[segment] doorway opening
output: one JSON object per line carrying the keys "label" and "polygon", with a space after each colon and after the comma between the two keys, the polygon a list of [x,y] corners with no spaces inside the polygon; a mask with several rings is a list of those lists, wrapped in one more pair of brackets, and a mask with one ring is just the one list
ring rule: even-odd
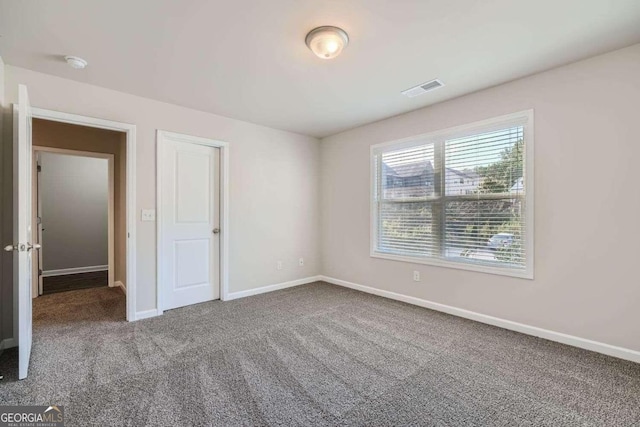
{"label": "doorway opening", "polygon": [[[36,234],[36,242],[42,246],[33,262],[33,272],[33,296],[40,296],[60,292],[104,286],[124,286],[123,281],[116,281],[116,268],[122,270],[126,269],[126,260],[116,265],[115,246],[115,214],[122,216],[120,202],[115,210],[114,154],[34,146],[33,189],[34,216],[32,228]],[[38,136],[40,123],[36,121],[34,125]],[[120,231],[118,240],[126,238]],[[119,278],[124,271],[118,271]]]}
{"label": "doorway opening", "polygon": [[[126,273],[127,267],[126,244],[127,239],[126,220],[126,133],[43,119],[34,118],[32,125],[33,153],[32,182],[32,228],[36,241],[41,247],[32,264],[33,274],[32,293],[34,297],[63,292],[72,292],[91,288],[116,287],[121,289],[122,313],[118,315],[123,321],[126,317]],[[66,296],[70,298],[104,298],[99,293],[85,292]],[[58,301],[65,301],[65,296],[58,296]],[[115,297],[119,294],[110,293]]]}

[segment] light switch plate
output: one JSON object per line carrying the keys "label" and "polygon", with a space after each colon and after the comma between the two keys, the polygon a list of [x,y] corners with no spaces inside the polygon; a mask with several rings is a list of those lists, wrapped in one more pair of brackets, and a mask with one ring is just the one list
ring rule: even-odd
{"label": "light switch plate", "polygon": [[155,221],[155,210],[153,209],[142,209],[141,212],[141,221]]}

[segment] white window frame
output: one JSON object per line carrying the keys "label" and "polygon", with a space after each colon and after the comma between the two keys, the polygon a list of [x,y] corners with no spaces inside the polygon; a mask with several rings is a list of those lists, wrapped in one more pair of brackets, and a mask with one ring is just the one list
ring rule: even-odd
{"label": "white window frame", "polygon": [[[375,258],[458,269],[529,279],[534,279],[534,110],[527,110],[464,125],[374,145],[370,146],[370,257]],[[524,269],[520,269],[482,264],[469,261],[450,261],[444,259],[393,254],[378,251],[376,246],[378,241],[378,211],[376,203],[376,188],[379,184],[377,180],[376,156],[385,151],[412,147],[430,143],[436,143],[508,127],[514,125],[523,126],[525,143],[524,152],[525,213],[525,252],[526,264]]]}

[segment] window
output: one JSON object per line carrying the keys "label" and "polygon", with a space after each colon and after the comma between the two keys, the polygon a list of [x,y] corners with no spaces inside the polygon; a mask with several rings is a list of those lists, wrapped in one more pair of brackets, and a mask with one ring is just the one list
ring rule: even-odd
{"label": "window", "polygon": [[394,142],[372,146],[372,234],[371,255],[375,257],[414,262],[528,278],[533,278],[533,131],[533,112],[529,111],[456,128]]}

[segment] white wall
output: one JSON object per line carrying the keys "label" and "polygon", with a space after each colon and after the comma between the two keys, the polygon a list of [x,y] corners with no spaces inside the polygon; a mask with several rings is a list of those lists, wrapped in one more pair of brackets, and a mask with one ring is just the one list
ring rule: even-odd
{"label": "white wall", "polygon": [[[637,139],[640,114],[640,44],[365,126],[322,139],[322,239],[323,275],[427,300],[634,350],[640,350],[640,289],[637,266],[640,259],[640,195],[637,171],[640,166],[640,144]],[[369,258],[369,147],[374,144],[455,126],[528,109],[535,109],[535,281],[466,271]],[[421,271],[422,282],[412,282],[412,270]]]}
{"label": "white wall", "polygon": [[[156,152],[155,135],[156,129],[166,130],[226,141],[230,144],[230,293],[303,278],[319,274],[319,249],[317,243],[319,236],[319,141],[314,138],[269,128],[56,77],[7,65],[5,86],[8,102],[17,102],[17,87],[19,83],[27,84],[32,106],[135,124],[137,128],[136,166],[137,228],[137,312],[154,309],[156,304],[156,231],[155,222],[140,222],[140,209],[154,209],[156,200]],[[298,257],[305,257],[305,266],[298,267]],[[284,269],[278,271],[276,267],[278,260],[283,260]]]}
{"label": "white wall", "polygon": [[43,268],[45,274],[49,271],[83,267],[108,266],[108,199],[109,195],[108,170],[108,159],[103,159],[42,152],[40,156],[41,171],[39,186],[43,232],[42,244]]}

